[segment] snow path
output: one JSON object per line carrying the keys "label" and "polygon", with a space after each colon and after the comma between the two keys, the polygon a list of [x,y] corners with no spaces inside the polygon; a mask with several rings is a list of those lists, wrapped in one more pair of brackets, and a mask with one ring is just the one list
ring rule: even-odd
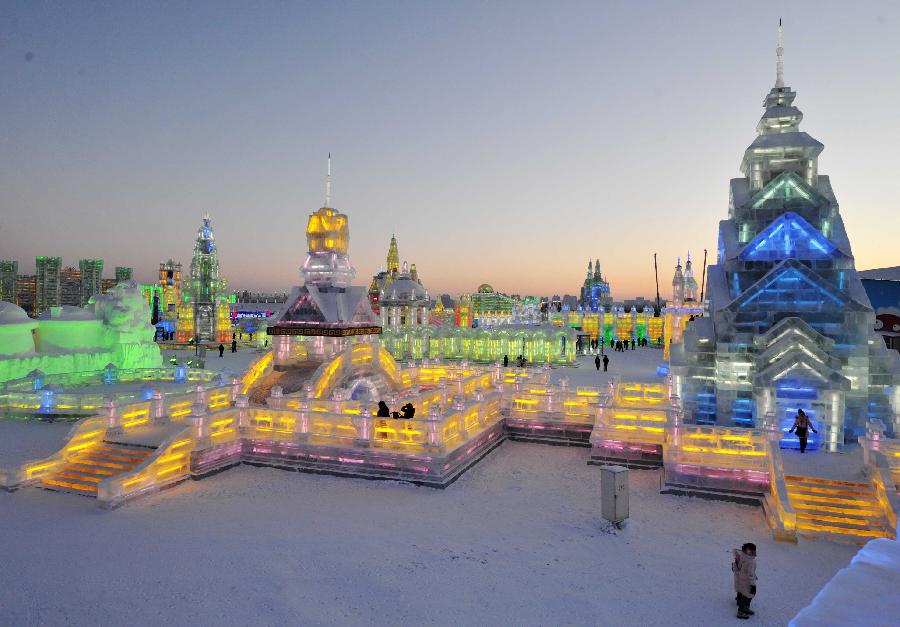
{"label": "snow path", "polygon": [[598,519],[599,469],[586,465],[588,450],[506,442],[445,490],[296,473],[265,468],[239,467],[198,482],[190,482],[113,511],[99,510],[92,499],[31,489],[0,494],[0,551],[4,566],[0,571],[0,622],[13,625],[304,624],[516,624],[718,625],[736,623],[729,550],[748,540],[759,545],[759,595],[754,603],[756,625],[785,625],[836,571],[847,564],[857,548],[823,541],[786,545],[773,543],[759,508],[660,495],[657,472],[631,471],[631,519],[627,528],[612,535]]}
{"label": "snow path", "polygon": [[61,449],[67,441],[69,432],[74,426],[74,422],[60,421],[51,423],[35,420],[26,420],[0,419],[0,467],[13,468],[29,460],[41,459],[55,453]]}

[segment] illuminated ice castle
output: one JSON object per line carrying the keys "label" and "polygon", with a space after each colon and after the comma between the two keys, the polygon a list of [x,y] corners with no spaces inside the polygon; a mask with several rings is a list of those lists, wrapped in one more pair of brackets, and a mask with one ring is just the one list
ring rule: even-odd
{"label": "illuminated ice castle", "polygon": [[589,259],[586,277],[582,287],[579,302],[579,306],[586,311],[597,311],[601,307],[609,309],[612,304],[612,300],[609,283],[601,274],[599,258],[594,266]]}
{"label": "illuminated ice castle", "polygon": [[684,341],[672,347],[671,368],[676,393],[683,399],[686,415],[695,423],[781,428],[786,430],[798,408],[804,408],[819,428],[820,445],[833,451],[841,448],[846,429],[860,433],[869,417],[892,421],[891,387],[898,384],[896,359],[873,332],[875,315],[855,269],[850,244],[828,176],[819,175],[817,159],[824,145],[798,129],[803,115],[793,104],[796,94],[784,84],[780,25],[775,85],[764,100],[765,111],[757,126],[758,136],[746,150],[740,167],[744,177],[731,180],[729,216],[719,224],[718,262],[708,269],[709,315],[691,322],[684,333]]}

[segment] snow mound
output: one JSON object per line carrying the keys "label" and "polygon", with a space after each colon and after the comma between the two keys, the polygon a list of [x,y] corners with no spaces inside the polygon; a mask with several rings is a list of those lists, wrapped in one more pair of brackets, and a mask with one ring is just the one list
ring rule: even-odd
{"label": "snow mound", "polygon": [[95,320],[94,316],[91,311],[76,306],[65,305],[58,307],[52,307],[38,317],[42,320]]}
{"label": "snow mound", "polygon": [[848,567],[840,570],[835,575],[812,600],[811,604],[799,612],[790,623],[791,627],[839,625],[854,625],[858,627],[895,624],[900,612],[900,541],[881,538],[869,542],[853,557]]}

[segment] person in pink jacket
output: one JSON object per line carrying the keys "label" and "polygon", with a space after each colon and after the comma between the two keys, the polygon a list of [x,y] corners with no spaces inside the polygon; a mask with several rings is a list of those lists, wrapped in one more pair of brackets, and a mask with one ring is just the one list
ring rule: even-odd
{"label": "person in pink jacket", "polygon": [[747,619],[755,613],[750,609],[750,604],[756,593],[756,545],[752,543],[744,543],[740,550],[733,549],[734,559],[732,566],[734,577],[734,585],[736,593],[736,599],[738,606],[737,618]]}

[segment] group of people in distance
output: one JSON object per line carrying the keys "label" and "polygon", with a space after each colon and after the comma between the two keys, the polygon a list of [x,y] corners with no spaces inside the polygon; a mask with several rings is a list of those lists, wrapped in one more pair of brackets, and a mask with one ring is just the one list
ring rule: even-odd
{"label": "group of people in distance", "polygon": [[[610,339],[610,348],[613,348],[617,352],[623,352],[629,350],[629,340],[616,340]],[[630,349],[635,350],[637,346],[643,347],[649,345],[649,340],[645,338],[630,339]]]}
{"label": "group of people in distance", "polygon": [[[518,367],[527,367],[527,360],[524,356],[520,354],[516,359]],[[509,359],[508,355],[504,355],[503,362],[503,367],[509,367]]]}
{"label": "group of people in distance", "polygon": [[400,412],[395,411],[391,413],[389,406],[383,401],[379,401],[376,417],[385,418],[391,418],[412,419],[415,415],[415,408],[411,403],[407,403],[400,408]]}

